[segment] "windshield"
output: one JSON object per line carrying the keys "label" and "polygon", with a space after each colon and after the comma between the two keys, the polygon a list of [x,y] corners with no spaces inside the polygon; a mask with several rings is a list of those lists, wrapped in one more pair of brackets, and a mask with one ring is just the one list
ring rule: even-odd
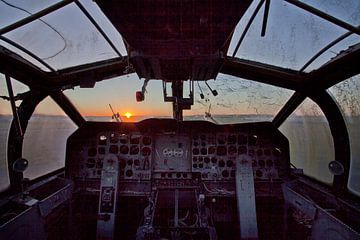
{"label": "windshield", "polygon": [[[10,184],[8,172],[7,153],[8,140],[8,136],[12,119],[13,119],[11,110],[10,103],[7,99],[8,95],[7,86],[5,82],[5,76],[2,74],[0,74],[0,191],[6,189]],[[25,92],[29,90],[29,88],[15,80],[11,79],[12,87],[13,85],[14,95]],[[16,105],[19,106],[22,101],[17,101]]]}
{"label": "windshield", "polygon": [[[216,80],[208,81],[210,87],[218,92],[218,96],[213,96],[209,88],[201,81],[194,83],[194,104],[190,110],[184,110],[184,120],[205,120],[220,123],[229,123],[263,121],[270,121],[280,109],[283,104],[289,99],[293,91],[265,84],[249,81],[228,75],[223,74],[219,74]],[[153,80],[149,82],[145,96],[145,101],[136,103],[135,92],[141,89],[143,81],[138,79],[136,74],[128,75],[97,83],[95,88],[76,88],[73,90],[65,90],[65,95],[71,99],[80,112],[87,120],[94,121],[116,121],[112,116],[113,115],[109,103],[113,109],[115,114],[118,112],[122,121],[137,121],[153,117],[172,118],[172,104],[164,102],[163,95],[162,82],[158,80]],[[184,98],[189,94],[189,81],[184,82]],[[204,99],[200,98],[203,93]]]}

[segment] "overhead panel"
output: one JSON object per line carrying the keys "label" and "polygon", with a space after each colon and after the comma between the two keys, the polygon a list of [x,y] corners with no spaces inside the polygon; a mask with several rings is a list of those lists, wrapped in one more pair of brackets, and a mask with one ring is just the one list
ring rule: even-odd
{"label": "overhead panel", "polygon": [[148,79],[179,80],[193,79],[204,80],[215,78],[226,54],[230,37],[234,28],[251,3],[251,0],[231,1],[214,0],[209,2],[192,0],[182,1],[168,1],[160,0],[146,1],[142,0],[106,1],[99,0],[97,3],[121,34],[127,44],[129,57],[134,66],[139,77]]}

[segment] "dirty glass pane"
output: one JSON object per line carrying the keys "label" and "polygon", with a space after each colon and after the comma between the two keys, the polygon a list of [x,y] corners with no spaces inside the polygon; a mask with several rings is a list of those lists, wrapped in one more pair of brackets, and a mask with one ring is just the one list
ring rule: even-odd
{"label": "dirty glass pane", "polygon": [[279,128],[282,133],[288,138],[290,146],[290,159],[292,164],[299,169],[303,169],[305,175],[307,175],[328,184],[332,183],[333,177],[328,168],[328,164],[335,159],[335,155],[333,141],[328,122],[318,105],[311,100],[307,98],[283,124]]}
{"label": "dirty glass pane", "polygon": [[47,1],[41,0],[1,0],[0,3],[0,28],[10,25],[26,17],[50,6],[61,1],[57,0],[45,0]]}
{"label": "dirty glass pane", "polygon": [[126,46],[125,48],[124,42],[121,35],[118,31],[109,20],[98,6],[95,1],[90,0],[80,0],[82,4],[91,15],[98,24],[107,35],[118,50],[123,56],[127,56]]}
{"label": "dirty glass pane", "polygon": [[14,47],[11,45],[1,40],[0,41],[0,45],[8,50],[17,54],[24,59],[28,61],[40,69],[44,71],[49,71],[49,69],[35,59],[29,55],[19,50],[17,49],[19,48]]}
{"label": "dirty glass pane", "polygon": [[[266,33],[265,37],[261,37],[261,31],[264,7],[258,13],[238,51],[236,57],[265,63],[282,67],[298,70],[316,53],[326,45],[346,32],[345,30],[284,1],[271,1]],[[250,17],[254,11],[255,7],[259,1],[255,1],[251,6],[253,10],[247,12],[245,16],[240,21],[235,30],[229,50],[228,55],[232,55],[236,45]]]}
{"label": "dirty glass pane", "polygon": [[[73,3],[60,9],[26,25],[9,32],[5,36],[35,54],[55,69],[61,69],[73,66],[119,57],[94,26],[75,4]],[[84,1],[86,9],[91,13],[94,18],[107,34],[119,51],[126,56],[126,51],[120,34],[116,31],[94,2],[90,1]],[[13,48],[11,49],[24,57],[25,54]],[[9,46],[2,43],[1,44],[7,47]],[[37,62],[34,63],[39,66]],[[34,62],[34,60],[29,61]]]}
{"label": "dirty glass pane", "polygon": [[355,26],[359,26],[360,24],[360,1],[356,0],[305,0],[301,0],[301,2],[303,2],[322,11],[339,19]]}
{"label": "dirty glass pane", "polygon": [[309,72],[318,68],[325,64],[333,58],[337,56],[339,54],[343,52],[341,51],[351,50],[353,46],[360,43],[360,36],[355,34],[352,34],[326,51],[320,56],[311,64],[305,69],[305,72]]}
{"label": "dirty glass pane", "polygon": [[359,143],[360,135],[360,75],[357,75],[333,86],[334,87],[329,88],[330,93],[333,95],[342,111],[346,121],[348,132],[350,138],[351,156],[350,172],[348,186],[350,190],[360,195],[360,141]]}
{"label": "dirty glass pane", "polygon": [[[212,89],[217,91],[218,95],[214,96],[204,82],[195,83],[195,98],[194,105],[191,110],[184,110],[185,119],[198,119],[211,121],[219,123],[233,123],[246,122],[267,121],[271,121],[275,115],[290,97],[292,95],[293,91],[265,84],[246,80],[232,76],[223,74],[219,74],[215,81],[208,81],[208,83]],[[200,95],[202,92],[205,99],[201,99]]]}
{"label": "dirty glass pane", "polygon": [[[12,119],[12,113],[11,109],[10,102],[0,97],[0,191],[4,190],[10,185],[8,172],[7,155],[7,145],[8,137],[10,126]],[[28,91],[28,87],[20,83],[13,79],[12,78],[12,83],[14,94],[15,95],[23,92]],[[0,73],[0,96],[4,97],[8,97],[8,93],[4,75]],[[20,101],[16,102],[17,107],[22,102]]]}
{"label": "dirty glass pane", "polygon": [[[172,104],[163,102],[162,81],[158,80],[150,80],[146,89],[145,100],[142,102],[137,102],[135,92],[141,90],[144,80],[139,79],[136,74],[131,74],[123,76],[96,83],[95,88],[81,88],[77,87],[73,90],[67,90],[63,92],[74,104],[86,119],[92,121],[115,121],[112,117],[112,112],[109,106],[110,103],[115,113],[119,113],[120,117],[123,121],[139,121],[147,118],[156,117],[172,117]],[[129,113],[133,116],[126,117],[125,113]]]}
{"label": "dirty glass pane", "polygon": [[23,157],[29,161],[29,167],[24,173],[24,177],[31,179],[39,177],[45,174],[56,170],[65,166],[65,158],[66,142],[71,133],[73,133],[76,128],[76,126],[50,98],[48,97],[38,105],[33,115],[29,121],[27,129],[25,133],[23,147]]}

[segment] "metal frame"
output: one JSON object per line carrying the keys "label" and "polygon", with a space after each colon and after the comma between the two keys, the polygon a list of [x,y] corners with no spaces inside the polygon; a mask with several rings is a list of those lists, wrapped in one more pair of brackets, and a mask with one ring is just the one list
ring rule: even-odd
{"label": "metal frame", "polygon": [[359,63],[360,61],[360,42],[358,44],[354,46],[340,54],[318,69],[306,74],[307,80],[302,84],[307,87],[309,91],[313,91],[317,89],[326,89],[336,84],[341,81],[349,78],[360,73]]}
{"label": "metal frame", "polygon": [[8,73],[17,80],[35,89],[50,91],[83,85],[95,84],[96,82],[132,73],[135,71],[128,71],[129,67],[127,61],[123,61],[122,58],[116,58],[82,65],[61,70],[54,72],[46,72],[42,71],[37,67],[20,56],[1,46],[0,47],[0,72]]}
{"label": "metal frame", "polygon": [[293,90],[299,90],[304,87],[302,83],[306,80],[306,75],[300,75],[297,71],[260,63],[236,58],[227,58],[224,63],[220,71],[221,73],[236,76],[247,80],[251,80],[276,86]]}
{"label": "metal frame", "polygon": [[347,191],[347,186],[350,168],[350,161],[351,157],[350,150],[350,142],[346,124],[341,112],[333,98],[329,94],[326,90],[325,90],[312,94],[309,97],[315,102],[316,102],[327,118],[333,139],[335,152],[335,160],[341,163],[344,167],[345,172],[341,175],[334,175],[333,186],[335,193],[340,195]]}
{"label": "metal frame", "polygon": [[286,119],[291,115],[293,111],[295,111],[298,106],[305,100],[306,96],[303,94],[299,92],[295,92],[291,97],[285,104],[272,121],[273,125],[278,128],[279,128]]}
{"label": "metal frame", "polygon": [[1,40],[11,45],[16,48],[17,48],[36,60],[51,71],[54,72],[55,70],[43,60],[33,53],[20,45],[9,39],[5,37],[0,35],[0,40]]}
{"label": "metal frame", "polygon": [[49,94],[51,97],[61,108],[70,118],[79,128],[82,125],[86,122],[82,115],[80,113],[68,98],[60,91]]}
{"label": "metal frame", "polygon": [[6,83],[8,91],[10,102],[11,107],[13,116],[13,120],[15,123],[16,131],[17,135],[19,138],[23,138],[23,131],[20,122],[17,108],[15,102],[14,94],[10,76],[7,74],[5,74]]}
{"label": "metal frame", "polygon": [[334,145],[335,155],[335,160],[339,162],[344,166],[345,172],[341,175],[334,175],[333,188],[336,194],[341,194],[348,191],[347,186],[349,176],[351,156],[350,151],[350,141],[345,121],[339,108],[336,102],[325,89],[315,92],[311,92],[307,93],[307,95],[301,92],[295,92],[294,94],[275,117],[272,122],[276,127],[280,127],[280,126],[303,101],[308,97],[314,101],[320,108],[324,114],[328,122],[332,136]]}
{"label": "metal frame", "polygon": [[5,48],[0,45],[0,72],[4,73],[8,73],[11,77],[27,85],[31,88],[35,88],[42,89],[46,88],[49,84],[47,77],[47,73],[42,71],[37,67],[20,56]]}
{"label": "metal frame", "polygon": [[[13,172],[12,166],[15,160],[22,157],[23,141],[23,137],[19,138],[16,131],[16,122],[17,121],[13,120],[10,127],[8,141],[8,149],[7,154],[8,164],[8,168],[10,183],[10,191],[18,192],[21,191],[21,184],[23,177],[23,173]],[[35,91],[33,91],[23,100],[18,109],[18,113],[21,126],[24,133],[25,133],[28,123],[28,121],[31,117],[36,107],[47,95],[46,93],[42,93]]]}
{"label": "metal frame", "polygon": [[[300,92],[295,92],[294,94],[274,118],[272,122],[278,129],[281,125],[304,100],[308,97],[318,105],[324,114],[328,122],[333,139],[335,154],[335,160],[339,162],[343,165],[345,170],[342,175],[334,175],[333,183],[332,186],[335,194],[340,195],[348,191],[347,187],[350,169],[351,154],[350,153],[350,141],[345,121],[340,110],[335,101],[326,90],[320,90],[320,91],[306,95]],[[329,159],[330,162],[333,159]]]}

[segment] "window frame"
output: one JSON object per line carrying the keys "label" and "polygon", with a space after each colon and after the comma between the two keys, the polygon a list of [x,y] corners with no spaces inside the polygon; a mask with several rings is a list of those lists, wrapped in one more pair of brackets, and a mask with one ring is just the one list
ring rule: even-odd
{"label": "window frame", "polygon": [[[353,150],[352,146],[353,144],[351,143],[353,140],[351,136],[352,129],[351,131],[350,126],[348,122],[348,117],[352,117],[351,113],[347,113],[351,115],[346,114],[340,103],[335,95],[331,90],[331,88],[337,85],[345,82],[354,77],[360,79],[360,74],[356,74],[356,75],[350,77],[333,85],[326,90],[326,91],[333,100],[337,105],[339,110],[340,111],[345,123],[348,133],[350,149],[350,155],[349,170],[349,174],[347,184],[347,190],[359,197],[360,197],[360,190],[358,191],[350,188],[350,182],[352,170],[352,163],[353,159],[352,152],[353,154],[352,148]],[[359,98],[359,96],[355,94],[353,95],[358,98]],[[357,116],[359,115],[355,115],[355,117]]]}

